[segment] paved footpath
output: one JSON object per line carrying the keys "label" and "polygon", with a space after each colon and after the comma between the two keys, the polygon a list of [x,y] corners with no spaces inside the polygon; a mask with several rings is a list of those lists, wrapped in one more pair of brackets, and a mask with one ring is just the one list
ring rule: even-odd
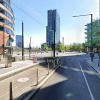
{"label": "paved footpath", "polygon": [[92,63],[91,60],[89,60],[87,61],[90,66],[97,72],[100,74],[100,67],[98,65],[98,59],[94,59]]}
{"label": "paved footpath", "polygon": [[42,62],[42,60],[38,60],[37,63],[33,63],[33,61],[31,60],[23,60],[25,61],[12,62],[12,67],[6,68],[5,69],[5,64],[0,64],[0,80],[4,79],[11,76],[23,71],[32,67],[35,65],[36,65]]}
{"label": "paved footpath", "polygon": [[[4,68],[4,65],[0,65],[0,72],[1,78],[3,75],[7,75],[7,73],[10,74],[8,73],[12,74],[10,73],[15,73],[16,75],[13,75],[13,74],[9,77],[1,80],[0,83],[0,100],[9,100],[9,95],[10,91],[9,90],[10,82],[12,82],[12,83],[13,99],[16,100],[25,100],[21,98],[24,98],[22,97],[27,95],[26,94],[30,93],[32,88],[33,90],[36,86],[37,82],[37,68],[38,70],[38,81],[39,83],[48,75],[48,70],[47,63],[39,63],[42,61],[37,61],[39,62],[34,64],[32,61],[28,60],[25,60],[27,61],[14,62],[12,65],[14,66],[10,68]],[[51,63],[49,67],[50,70],[49,71],[52,71],[53,69],[53,64]],[[16,74],[17,72],[17,71],[21,70],[19,71],[23,70],[24,68],[25,70],[17,74]],[[1,73],[2,71],[2,75]]]}
{"label": "paved footpath", "polygon": [[[98,62],[99,58],[98,60],[98,54],[96,53],[95,52],[93,61],[92,63],[89,55],[86,55],[85,59],[86,57],[87,59],[87,63],[98,73],[100,74],[100,67],[98,66]],[[87,58],[87,57],[88,57],[89,58]]]}

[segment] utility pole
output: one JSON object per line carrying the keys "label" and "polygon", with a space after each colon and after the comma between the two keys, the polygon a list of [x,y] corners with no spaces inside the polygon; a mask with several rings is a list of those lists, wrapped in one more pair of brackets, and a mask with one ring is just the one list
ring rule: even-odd
{"label": "utility pole", "polygon": [[3,46],[2,44],[3,50],[3,59],[4,57],[5,53],[4,55],[5,45],[5,31],[4,33],[5,29],[4,24],[3,25],[4,28],[3,33]]}
{"label": "utility pole", "polygon": [[98,57],[99,55],[98,65],[100,68],[100,28],[99,30],[100,26],[100,22],[98,20],[98,27],[97,25],[98,29]]}
{"label": "utility pole", "polygon": [[93,54],[94,56],[93,51],[93,41],[92,34],[92,30],[93,24],[92,26],[93,22],[92,24],[93,14],[91,14],[91,62],[93,62]]}
{"label": "utility pole", "polygon": [[91,57],[91,62],[93,62],[94,53],[93,52],[93,41],[92,34],[93,36],[92,31],[93,24],[92,26],[93,22],[92,24],[93,18],[93,14],[86,14],[88,15],[84,15],[72,16],[75,17],[86,16],[91,15],[91,34],[90,32],[91,38],[91,55],[90,53]]}
{"label": "utility pole", "polygon": [[54,58],[55,56],[55,18],[54,21],[54,47],[53,45],[54,49],[53,48],[54,51]]}
{"label": "utility pole", "polygon": [[22,21],[22,60],[24,60],[24,31],[23,28],[24,30],[24,25]]}
{"label": "utility pole", "polygon": [[33,37],[30,37],[29,49],[29,59],[31,56],[30,57],[31,54],[31,38]]}

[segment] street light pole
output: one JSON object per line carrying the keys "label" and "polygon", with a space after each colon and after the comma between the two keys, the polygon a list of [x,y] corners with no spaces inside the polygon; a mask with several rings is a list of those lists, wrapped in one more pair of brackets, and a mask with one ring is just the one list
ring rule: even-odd
{"label": "street light pole", "polygon": [[93,27],[92,23],[93,15],[91,13],[91,62],[93,62],[93,44],[92,31],[92,25]]}
{"label": "street light pole", "polygon": [[[5,31],[4,33],[5,29],[6,28],[4,28],[3,33],[3,57],[4,59],[4,55],[5,45],[5,33],[4,35]],[[4,26],[4,25],[3,23],[3,28]]]}
{"label": "street light pole", "polygon": [[93,14],[89,14],[85,15],[73,16],[74,17],[78,17],[91,15],[91,62],[93,62],[93,55],[94,57],[93,50],[93,44],[92,31],[92,24],[93,18]]}
{"label": "street light pole", "polygon": [[22,21],[22,60],[24,60],[24,26]]}
{"label": "street light pole", "polygon": [[54,49],[53,48],[54,51],[54,58],[55,56],[55,18],[54,21],[54,47],[53,45]]}
{"label": "street light pole", "polygon": [[30,57],[31,52],[31,38],[33,37],[30,37],[29,49],[29,59],[31,56]]}

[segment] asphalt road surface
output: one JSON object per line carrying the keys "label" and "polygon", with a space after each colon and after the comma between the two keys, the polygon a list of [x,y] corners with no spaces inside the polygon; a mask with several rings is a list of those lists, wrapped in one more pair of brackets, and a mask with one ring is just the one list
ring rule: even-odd
{"label": "asphalt road surface", "polygon": [[31,99],[32,100],[100,100],[100,79],[96,72],[88,65],[86,61],[90,59],[91,58],[87,55],[73,55],[69,56],[61,57],[62,63],[62,65],[49,79],[41,88]]}

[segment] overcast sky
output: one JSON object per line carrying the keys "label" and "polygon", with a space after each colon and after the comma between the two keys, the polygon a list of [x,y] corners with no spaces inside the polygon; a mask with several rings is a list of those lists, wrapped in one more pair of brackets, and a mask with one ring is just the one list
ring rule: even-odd
{"label": "overcast sky", "polygon": [[[20,35],[22,34],[22,30],[21,24],[23,20],[24,24],[24,28],[25,42],[25,46],[28,46],[29,42],[30,35],[32,38],[32,46],[39,46],[43,43],[46,42],[46,27],[44,26],[47,26],[47,10],[56,9],[57,9],[58,12],[60,16],[60,28],[61,42],[63,36],[65,41],[65,44],[69,44],[74,42],[79,43],[85,42],[85,33],[84,35],[85,29],[85,24],[89,23],[91,21],[90,16],[82,17],[73,18],[72,16],[74,15],[91,14],[91,13],[93,14],[93,18],[95,19],[99,18],[99,0],[11,0],[12,3],[11,4],[12,7],[14,12],[15,20],[15,35]],[[41,24],[38,23],[16,7],[15,4],[16,5],[24,11],[26,12],[35,19],[41,23]],[[15,5],[12,4],[13,2]]]}

